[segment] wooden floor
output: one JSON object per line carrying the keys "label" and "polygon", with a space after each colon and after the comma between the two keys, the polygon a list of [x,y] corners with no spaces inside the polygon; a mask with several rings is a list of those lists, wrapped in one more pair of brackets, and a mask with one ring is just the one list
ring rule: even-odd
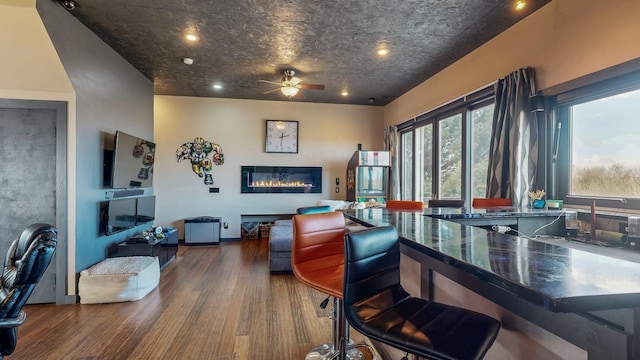
{"label": "wooden floor", "polygon": [[[27,320],[19,329],[17,350],[6,359],[201,359],[226,360],[236,359],[269,360],[304,359],[306,353],[316,345],[331,341],[332,330],[331,321],[318,305],[324,299],[324,295],[298,282],[292,274],[271,275],[268,268],[267,240],[246,240],[234,242],[226,242],[216,246],[180,246],[177,258],[161,272],[160,285],[142,300],[122,303],[82,305],[26,305]],[[351,337],[355,342],[362,342],[361,336],[352,330]]]}

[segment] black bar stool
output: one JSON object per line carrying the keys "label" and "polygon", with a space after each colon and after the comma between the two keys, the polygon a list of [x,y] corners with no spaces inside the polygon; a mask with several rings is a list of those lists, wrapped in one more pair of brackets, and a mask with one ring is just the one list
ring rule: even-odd
{"label": "black bar stool", "polygon": [[398,234],[393,226],[373,228],[348,234],[345,243],[345,271],[343,297],[346,318],[352,327],[365,336],[412,354],[429,359],[458,359],[462,360],[481,359],[493,343],[501,326],[500,322],[486,315],[464,309],[411,296],[400,286],[400,251]]}

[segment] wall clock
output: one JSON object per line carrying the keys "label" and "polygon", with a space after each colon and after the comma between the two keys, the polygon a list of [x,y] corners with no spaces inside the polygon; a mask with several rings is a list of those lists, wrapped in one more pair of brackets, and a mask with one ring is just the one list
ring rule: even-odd
{"label": "wall clock", "polygon": [[272,120],[266,120],[266,152],[279,153],[298,153],[298,121]]}

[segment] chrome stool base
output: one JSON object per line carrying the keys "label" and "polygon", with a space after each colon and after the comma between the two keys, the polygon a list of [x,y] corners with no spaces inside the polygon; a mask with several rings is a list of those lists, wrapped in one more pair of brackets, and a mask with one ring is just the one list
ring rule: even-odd
{"label": "chrome stool base", "polygon": [[[339,358],[340,357],[339,350],[336,349],[332,343],[326,343],[318,346],[310,350],[305,357],[305,360],[331,360],[335,359],[344,360]],[[354,347],[354,342],[350,339],[347,345],[346,356],[345,360],[366,360],[364,354]]]}

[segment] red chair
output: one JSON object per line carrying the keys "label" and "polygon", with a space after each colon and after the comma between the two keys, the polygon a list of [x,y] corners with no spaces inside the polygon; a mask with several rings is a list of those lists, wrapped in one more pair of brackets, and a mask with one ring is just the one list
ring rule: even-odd
{"label": "red chair", "polygon": [[508,207],[512,206],[512,200],[507,198],[474,198],[472,201],[472,207],[477,208],[482,208],[503,207]]}
{"label": "red chair", "polygon": [[424,203],[421,201],[415,201],[395,200],[387,200],[386,205],[386,209],[396,210],[400,210],[423,211],[424,207]]}

